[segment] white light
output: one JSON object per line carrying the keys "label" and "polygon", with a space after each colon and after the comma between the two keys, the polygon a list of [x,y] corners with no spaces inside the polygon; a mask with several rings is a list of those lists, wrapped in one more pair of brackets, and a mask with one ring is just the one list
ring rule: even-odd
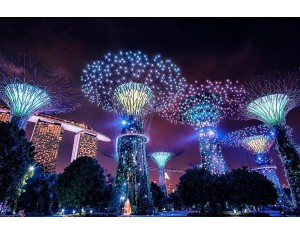
{"label": "white light", "polygon": [[90,210],[91,215],[93,212],[93,210]]}
{"label": "white light", "polygon": [[34,169],[34,166],[30,166],[29,169],[29,171],[34,171],[35,167]]}
{"label": "white light", "polygon": [[214,135],[214,131],[211,130],[208,132],[209,136],[213,136]]}
{"label": "white light", "polygon": [[122,125],[126,125],[128,123],[124,120],[120,123],[122,123]]}
{"label": "white light", "polygon": [[75,214],[75,210],[73,210],[73,214]]}
{"label": "white light", "polygon": [[65,210],[63,209],[61,211],[63,214]]}

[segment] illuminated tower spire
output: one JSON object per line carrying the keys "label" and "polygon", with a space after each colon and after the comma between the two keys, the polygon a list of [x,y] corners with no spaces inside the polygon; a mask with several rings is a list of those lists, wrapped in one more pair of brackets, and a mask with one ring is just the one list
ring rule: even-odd
{"label": "illuminated tower spire", "polygon": [[216,82],[206,81],[206,84],[198,86],[190,85],[186,88],[186,93],[178,98],[177,102],[174,106],[170,106],[161,114],[173,122],[178,123],[188,124],[194,127],[198,134],[200,148],[201,162],[201,166],[213,174],[224,174],[228,169],[227,165],[222,154],[218,139],[217,128],[219,121],[224,118],[229,118],[234,115],[236,111],[243,103],[244,88],[238,85],[236,81],[234,85],[230,80],[226,80],[226,82]]}
{"label": "illuminated tower spire", "polygon": [[17,124],[19,128],[24,128],[28,120],[33,114],[43,112],[65,112],[73,110],[79,106],[80,91],[71,84],[68,77],[60,73],[53,67],[43,62],[34,59],[26,55],[20,54],[5,55],[0,52],[0,97],[10,109],[11,121]]}
{"label": "illuminated tower spire", "polygon": [[246,86],[247,94],[247,102],[241,110],[241,114],[242,118],[259,120],[263,122],[274,129],[276,140],[278,150],[285,169],[286,177],[290,187],[293,200],[296,207],[300,208],[300,157],[290,136],[288,135],[285,123],[285,118],[289,111],[299,105],[300,97],[299,81],[300,75],[299,68],[293,72],[287,72],[283,73],[275,71],[259,76],[250,80]]}
{"label": "illuminated tower spire", "polygon": [[281,184],[275,170],[278,168],[273,164],[269,155],[269,151],[275,140],[274,136],[274,132],[269,129],[266,125],[260,125],[258,126],[248,127],[238,131],[233,132],[227,135],[222,141],[223,143],[233,147],[237,147],[241,146],[243,147],[255,156],[256,167],[251,169],[262,174],[269,180],[272,182],[277,190],[278,196],[278,203],[282,206],[287,204],[287,197],[284,192]]}
{"label": "illuminated tower spire", "polygon": [[116,201],[119,212],[125,206],[125,202],[129,203],[132,208],[132,213],[147,214],[152,213],[153,203],[150,189],[149,172],[148,174],[145,148],[148,138],[145,132],[144,121],[147,114],[163,110],[173,103],[177,96],[183,92],[186,84],[185,79],[181,76],[179,68],[169,60],[162,59],[160,54],[151,59],[145,54],[139,51],[135,52],[129,51],[123,52],[121,51],[115,54],[107,53],[102,60],[93,62],[87,65],[83,71],[82,82],[82,90],[91,102],[95,102],[105,110],[118,113],[123,119],[121,135],[117,137],[116,146],[118,161],[115,185],[118,197]]}
{"label": "illuminated tower spire", "polygon": [[165,167],[168,161],[173,158],[182,154],[184,151],[183,149],[174,147],[166,146],[163,146],[159,147],[151,148],[147,149],[147,153],[148,157],[152,159],[157,165],[159,168],[159,185],[166,197],[168,195],[167,190],[165,175]]}

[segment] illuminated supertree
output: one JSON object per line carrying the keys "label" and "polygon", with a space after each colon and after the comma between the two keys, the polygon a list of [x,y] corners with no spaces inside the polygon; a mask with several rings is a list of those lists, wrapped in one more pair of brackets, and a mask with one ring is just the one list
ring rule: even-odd
{"label": "illuminated supertree", "polygon": [[61,73],[56,69],[48,64],[38,60],[35,60],[29,56],[22,54],[12,54],[6,55],[0,52],[0,97],[10,109],[11,122],[17,124],[20,129],[25,127],[28,120],[33,114],[42,112],[49,113],[55,113],[71,111],[79,106],[81,90],[75,88],[68,77]]}
{"label": "illuminated supertree", "polygon": [[299,70],[283,73],[275,71],[259,76],[251,80],[246,86],[247,94],[247,101],[241,113],[246,119],[258,119],[274,129],[278,151],[282,160],[294,203],[296,207],[300,208],[300,157],[289,134],[288,134],[285,122],[285,118],[288,112],[299,105],[300,99],[299,79],[300,75]]}
{"label": "illuminated supertree", "polygon": [[184,90],[186,85],[185,80],[180,73],[180,69],[169,60],[164,60],[158,55],[149,60],[147,55],[139,51],[135,52],[129,51],[123,52],[121,51],[115,54],[107,53],[102,61],[96,61],[91,63],[83,70],[82,83],[82,90],[91,102],[95,102],[105,110],[117,113],[123,117],[121,134],[117,139],[116,148],[119,159],[116,174],[116,180],[115,187],[119,198],[118,203],[118,208],[122,209],[126,205],[130,204],[133,213],[146,214],[152,213],[153,205],[150,189],[150,184],[146,158],[145,146],[148,139],[144,132],[144,120],[146,115],[166,109]]}
{"label": "illuminated supertree", "polygon": [[168,161],[177,156],[180,156],[184,151],[184,149],[176,147],[166,146],[161,146],[157,147],[147,148],[147,156],[153,160],[157,165],[159,168],[159,185],[166,197],[168,195],[167,193],[167,189],[165,175],[165,167]]}
{"label": "illuminated supertree", "polygon": [[228,169],[227,165],[223,157],[219,143],[218,136],[216,128],[220,120],[224,118],[229,118],[233,116],[238,108],[243,104],[244,90],[242,86],[239,86],[237,80],[234,84],[231,80],[226,80],[226,82],[222,82],[216,81],[217,82],[206,81],[205,85],[196,86],[192,85],[188,85],[186,93],[178,98],[178,102],[161,113],[172,122],[192,125],[198,133],[200,148],[201,162],[201,166],[213,174],[224,174]]}
{"label": "illuminated supertree", "polygon": [[275,170],[278,168],[273,164],[269,155],[269,151],[275,140],[275,136],[273,131],[265,125],[260,125],[258,126],[248,127],[238,131],[233,132],[227,135],[221,142],[225,144],[232,147],[243,147],[255,156],[256,167],[251,169],[264,175],[268,180],[272,182],[277,190],[278,196],[278,203],[283,206],[287,205],[287,198],[284,192],[281,184]]}

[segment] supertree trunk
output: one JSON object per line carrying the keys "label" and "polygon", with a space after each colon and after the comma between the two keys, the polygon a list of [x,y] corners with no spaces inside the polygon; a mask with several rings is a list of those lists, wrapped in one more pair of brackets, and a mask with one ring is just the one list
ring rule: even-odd
{"label": "supertree trunk", "polygon": [[212,174],[218,174],[216,175],[225,174],[228,170],[228,168],[223,156],[219,142],[217,137],[216,132],[206,132],[199,131],[199,141],[200,147],[201,163],[202,167],[209,171]]}
{"label": "supertree trunk", "polygon": [[286,126],[283,126],[279,125],[274,127],[275,131],[277,143],[278,151],[279,151],[282,162],[283,162],[286,175],[289,185],[291,192],[292,199],[295,206],[295,207],[299,208],[300,206],[300,158],[298,153],[294,145],[293,146],[293,142],[289,136],[285,127]]}
{"label": "supertree trunk", "polygon": [[130,203],[133,213],[140,214],[148,214],[152,213],[152,209],[153,205],[149,182],[149,174],[148,176],[146,157],[145,149],[146,137],[136,134],[132,134],[130,135],[123,135],[118,138],[117,147],[117,151],[119,156],[119,160],[117,168],[116,183],[115,185],[117,193],[117,199],[119,202],[119,208],[123,208],[126,201],[128,198]]}
{"label": "supertree trunk", "polygon": [[271,165],[271,160],[267,153],[259,153],[261,154],[257,154],[255,160],[257,166]]}
{"label": "supertree trunk", "polygon": [[12,116],[11,121],[11,123],[13,123],[18,126],[19,129],[24,129],[29,118],[30,117],[22,117]]}
{"label": "supertree trunk", "polygon": [[163,168],[160,168],[159,171],[159,185],[161,189],[165,196],[169,195],[167,193],[167,189],[165,176],[165,172]]}
{"label": "supertree trunk", "polygon": [[278,196],[278,202],[281,206],[285,206],[289,204],[288,201],[287,197],[283,189],[275,170],[275,167],[271,166],[264,166],[266,167],[262,167],[255,170],[256,171],[261,174],[265,176],[267,179],[273,183],[275,188],[276,188]]}

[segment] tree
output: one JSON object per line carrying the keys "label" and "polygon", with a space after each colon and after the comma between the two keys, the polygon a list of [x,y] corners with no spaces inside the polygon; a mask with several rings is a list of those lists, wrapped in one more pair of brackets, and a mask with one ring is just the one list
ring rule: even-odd
{"label": "tree", "polygon": [[227,183],[227,176],[226,174],[223,174],[219,175],[211,175],[209,176],[204,184],[203,189],[209,206],[213,213],[217,214],[226,210],[225,206],[227,201],[228,201],[229,195]]}
{"label": "tree", "polygon": [[35,168],[34,176],[28,180],[23,193],[22,193],[18,202],[18,209],[24,209],[26,213],[41,213],[45,215],[50,215],[53,211],[53,205],[55,197],[55,190],[57,178],[55,174],[46,173],[39,167]]}
{"label": "tree", "polygon": [[275,188],[273,183],[271,182],[265,177],[259,173],[250,171],[244,167],[241,169],[235,169],[231,171],[228,176],[228,183],[230,195],[229,202],[230,203],[239,207],[243,214],[243,205],[250,205],[254,206],[258,212],[258,206],[263,206],[270,205],[275,203],[278,197],[277,192]]}
{"label": "tree", "polygon": [[172,206],[174,210],[181,210],[186,208],[186,207],[183,201],[179,195],[178,191],[174,191],[176,192],[170,194],[168,199],[168,203]]}
{"label": "tree", "polygon": [[204,211],[204,207],[207,202],[208,202],[209,198],[209,194],[207,190],[207,188],[211,179],[211,176],[209,172],[202,168],[195,168],[191,169],[188,169],[184,175],[180,177],[180,179],[178,187],[178,191],[179,195],[182,199],[186,205],[191,207],[195,204],[197,206],[198,210]]}
{"label": "tree", "polygon": [[98,208],[99,203],[103,202],[104,198],[104,192],[106,185],[105,177],[103,168],[99,165],[97,160],[90,157],[81,157],[73,161],[69,166],[65,168],[64,172],[58,176],[58,184],[57,186],[59,201],[62,206],[74,208],[83,209],[86,207],[94,208]]}
{"label": "tree", "polygon": [[152,195],[153,202],[154,206],[155,207],[159,210],[162,210],[164,206],[165,202],[166,204],[166,199],[164,194],[160,187],[155,183],[153,182],[151,182],[150,188]]}
{"label": "tree", "polygon": [[8,123],[0,122],[0,202],[4,202],[4,206],[10,201],[16,201],[22,192],[22,191],[27,179],[31,174],[30,170],[30,166],[34,165],[34,148],[31,142],[27,142],[25,131],[23,130],[19,130],[17,126],[12,123]]}
{"label": "tree", "polygon": [[[114,188],[113,186],[114,182],[114,178],[110,173],[106,173],[106,185],[103,195],[103,198],[102,203],[99,203],[99,207],[100,206],[106,210],[104,211],[108,211],[111,212],[110,208],[111,200],[113,199],[114,193]],[[106,172],[106,170],[104,171]],[[114,210],[113,212],[115,212]],[[99,209],[100,211],[100,208]]]}
{"label": "tree", "polygon": [[194,169],[186,171],[186,174],[181,177],[178,189],[179,193],[186,205],[191,206],[196,205],[198,209],[204,213],[205,205],[209,206],[213,213],[217,214],[218,213],[226,210],[225,206],[228,199],[228,192],[226,179],[226,175],[211,175],[209,172],[202,168],[194,168]]}

